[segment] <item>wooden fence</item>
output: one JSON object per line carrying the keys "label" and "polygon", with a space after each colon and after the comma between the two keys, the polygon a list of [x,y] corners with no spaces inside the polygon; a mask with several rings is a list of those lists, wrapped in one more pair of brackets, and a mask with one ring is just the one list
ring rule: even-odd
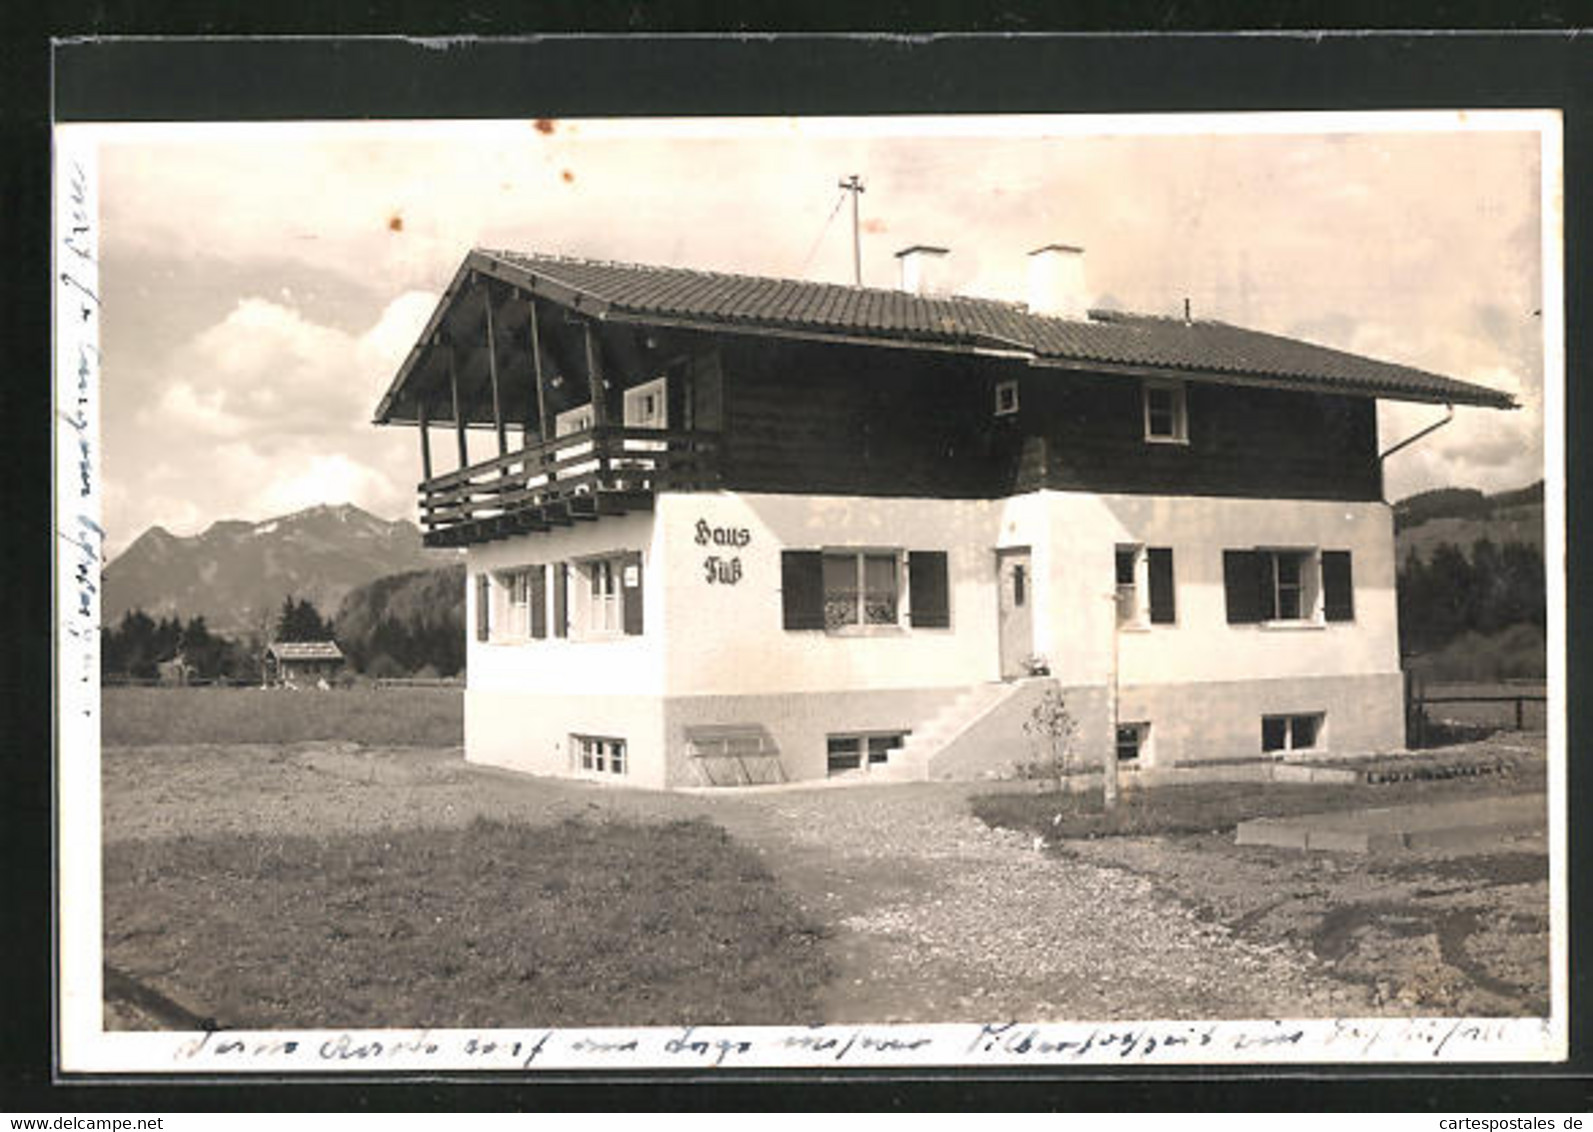
{"label": "wooden fence", "polygon": [[[1450,690],[1441,685],[1430,686],[1407,670],[1405,674],[1405,694],[1407,746],[1414,748],[1426,746],[1435,739],[1435,725],[1429,709],[1437,705],[1469,705],[1510,704],[1514,710],[1504,718],[1513,718],[1513,731],[1528,730],[1526,704],[1547,704],[1546,691],[1540,689],[1467,692]],[[1487,726],[1481,721],[1476,721],[1476,726]],[[1505,685],[1492,685],[1503,689]]]}

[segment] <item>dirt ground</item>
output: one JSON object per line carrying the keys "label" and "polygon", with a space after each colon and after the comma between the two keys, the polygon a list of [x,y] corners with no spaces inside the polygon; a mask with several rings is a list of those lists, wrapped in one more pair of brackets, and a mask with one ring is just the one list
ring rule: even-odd
{"label": "dirt ground", "polygon": [[[1235,846],[1230,835],[1105,839],[1037,849],[1028,836],[989,827],[971,816],[966,799],[992,784],[905,784],[712,795],[662,793],[510,774],[466,765],[456,750],[309,745],[106,748],[103,773],[106,852],[126,841],[234,832],[326,834],[465,824],[480,816],[541,825],[576,815],[646,822],[705,815],[752,847],[823,931],[839,974],[825,995],[825,1022],[861,1022],[1542,1013],[1547,1007],[1548,872],[1542,836],[1449,851],[1368,858]],[[184,999],[180,972],[140,972],[138,941],[106,923],[106,962],[157,997],[114,992],[108,1025],[143,1026],[164,997],[203,1017],[206,1004]]]}

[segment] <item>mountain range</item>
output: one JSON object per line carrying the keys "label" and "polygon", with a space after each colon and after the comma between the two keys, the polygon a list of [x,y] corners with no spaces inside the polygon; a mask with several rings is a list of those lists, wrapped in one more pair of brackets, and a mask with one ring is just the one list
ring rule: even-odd
{"label": "mountain range", "polygon": [[1483,538],[1500,547],[1509,543],[1521,543],[1542,551],[1545,537],[1544,481],[1540,480],[1521,489],[1489,494],[1473,489],[1443,488],[1417,493],[1394,504],[1397,559],[1402,563],[1410,551],[1427,560],[1438,545],[1446,542],[1466,551]]}
{"label": "mountain range", "polygon": [[386,575],[447,565],[457,557],[451,552],[424,550],[419,527],[407,520],[386,521],[350,504],[316,506],[260,522],[222,520],[195,536],[175,536],[158,525],[147,530],[104,568],[102,579],[102,623],[113,626],[127,612],[138,607],[153,617],[203,615],[212,631],[237,637],[262,628],[277,613],[286,595],[311,601],[323,615],[332,616],[350,590]]}

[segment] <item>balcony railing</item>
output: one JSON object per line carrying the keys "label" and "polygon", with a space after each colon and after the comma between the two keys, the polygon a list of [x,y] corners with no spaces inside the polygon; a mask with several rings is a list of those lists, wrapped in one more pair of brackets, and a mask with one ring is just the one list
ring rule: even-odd
{"label": "balcony railing", "polygon": [[661,490],[710,490],[718,485],[718,433],[602,426],[544,442],[428,480],[420,485],[421,514],[427,546],[453,546],[493,539],[651,507],[653,494]]}

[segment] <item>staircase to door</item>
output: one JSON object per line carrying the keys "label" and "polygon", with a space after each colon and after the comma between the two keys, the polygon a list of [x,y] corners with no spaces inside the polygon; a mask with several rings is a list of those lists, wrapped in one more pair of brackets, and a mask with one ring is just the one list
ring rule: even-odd
{"label": "staircase to door", "polygon": [[869,778],[874,781],[911,781],[928,779],[933,757],[995,712],[1025,684],[1019,682],[995,682],[976,685],[956,693],[948,692],[949,699],[941,708],[910,733],[902,746],[892,751],[886,764],[871,769]]}

